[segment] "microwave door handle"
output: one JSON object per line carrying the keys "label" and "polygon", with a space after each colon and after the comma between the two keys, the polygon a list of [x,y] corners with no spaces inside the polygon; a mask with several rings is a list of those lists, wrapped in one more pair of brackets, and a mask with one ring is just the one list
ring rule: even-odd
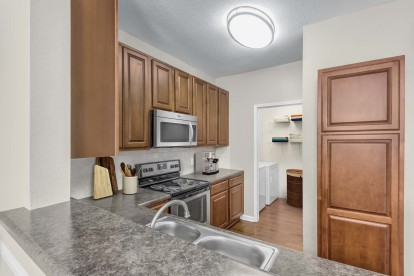
{"label": "microwave door handle", "polygon": [[190,130],[189,135],[189,141],[191,145],[193,142],[194,131],[193,130],[192,124],[193,123],[189,122],[189,126]]}

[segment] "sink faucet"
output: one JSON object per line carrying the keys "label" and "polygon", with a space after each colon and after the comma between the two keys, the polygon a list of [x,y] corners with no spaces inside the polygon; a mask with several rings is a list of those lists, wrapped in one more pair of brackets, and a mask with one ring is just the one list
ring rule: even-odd
{"label": "sink faucet", "polygon": [[169,207],[176,204],[179,205],[181,205],[184,209],[185,213],[184,214],[185,219],[190,217],[190,213],[187,205],[184,201],[180,200],[173,200],[168,202],[160,208],[154,217],[151,223],[150,228],[154,228],[155,225],[159,217],[164,210]]}

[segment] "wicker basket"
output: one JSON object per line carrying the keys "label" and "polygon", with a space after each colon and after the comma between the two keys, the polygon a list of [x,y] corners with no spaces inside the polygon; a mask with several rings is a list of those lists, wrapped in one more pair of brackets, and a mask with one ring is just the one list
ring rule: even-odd
{"label": "wicker basket", "polygon": [[303,189],[302,185],[303,181],[302,176],[302,170],[292,169],[288,169],[287,171],[286,169],[287,177],[287,203],[292,206],[302,208],[303,196]]}

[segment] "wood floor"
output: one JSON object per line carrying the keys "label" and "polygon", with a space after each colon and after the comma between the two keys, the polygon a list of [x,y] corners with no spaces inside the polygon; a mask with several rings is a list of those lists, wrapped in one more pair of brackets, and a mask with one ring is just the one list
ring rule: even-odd
{"label": "wood floor", "polygon": [[259,222],[253,223],[255,222],[240,221],[228,230],[235,232],[261,240],[268,242],[273,243],[299,251],[303,251],[303,226],[302,209],[293,207],[287,204],[286,199],[278,199],[270,205],[265,207],[260,213],[260,217]]}

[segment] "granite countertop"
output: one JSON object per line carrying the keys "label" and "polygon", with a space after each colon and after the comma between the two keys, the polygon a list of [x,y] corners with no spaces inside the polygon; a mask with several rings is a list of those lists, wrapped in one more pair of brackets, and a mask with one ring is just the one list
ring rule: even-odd
{"label": "granite countertop", "polygon": [[82,201],[88,202],[98,207],[111,211],[111,209],[129,208],[139,206],[148,207],[169,199],[170,199],[170,195],[162,192],[154,191],[149,189],[139,188],[137,194],[129,195],[123,194],[121,190],[116,194],[110,197],[94,200],[93,197],[84,198]]}
{"label": "granite countertop", "polygon": [[[48,275],[215,275],[268,275],[265,272],[239,263],[213,252],[183,241],[149,228],[124,217],[100,208],[79,199],[29,211],[25,207],[0,213],[0,223],[41,269]],[[148,217],[148,211],[155,212],[142,206],[122,209],[137,217]]]}
{"label": "granite countertop", "polygon": [[[43,271],[48,275],[216,275],[269,275],[265,272],[242,264],[215,253],[143,226],[151,221],[156,211],[141,206],[127,203],[122,209],[118,203],[113,207],[97,207],[92,204],[104,205],[98,201],[84,200],[71,200],[71,201],[29,211],[25,207],[0,213],[0,223]],[[280,252],[270,272],[281,276],[294,275],[380,275],[368,271],[326,260],[284,248],[276,245]]]}
{"label": "granite countertop", "polygon": [[201,180],[210,182],[211,185],[236,176],[240,175],[244,173],[244,171],[242,170],[225,169],[219,168],[219,173],[211,175],[205,175],[201,173],[194,173],[180,176],[184,178],[185,178]]}

